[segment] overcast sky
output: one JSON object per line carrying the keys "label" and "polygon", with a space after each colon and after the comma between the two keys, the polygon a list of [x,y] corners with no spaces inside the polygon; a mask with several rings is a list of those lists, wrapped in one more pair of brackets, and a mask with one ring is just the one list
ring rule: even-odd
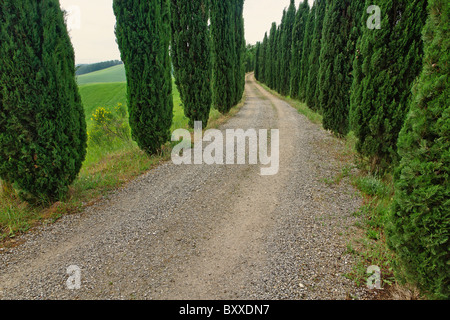
{"label": "overcast sky", "polygon": [[[109,60],[120,60],[120,53],[116,44],[114,31],[115,17],[112,8],[112,0],[60,0],[62,8],[69,12],[68,24],[70,34],[75,51],[76,59],[76,64],[99,62]],[[282,15],[283,9],[289,6],[290,0],[245,0],[245,5],[244,14],[247,43],[255,44],[257,41],[261,41],[264,36],[264,33],[270,29],[272,22],[280,23]],[[297,9],[301,0],[295,0]],[[308,0],[312,6],[314,0]]]}

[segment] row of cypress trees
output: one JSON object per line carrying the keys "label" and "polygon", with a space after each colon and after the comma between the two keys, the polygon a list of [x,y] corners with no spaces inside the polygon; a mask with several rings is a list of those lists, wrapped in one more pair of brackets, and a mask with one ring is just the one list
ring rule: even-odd
{"label": "row of cypress trees", "polygon": [[130,123],[133,138],[138,142],[139,146],[149,154],[155,153],[169,139],[173,108],[171,71],[173,66],[173,73],[189,124],[192,128],[195,121],[202,121],[206,127],[212,105],[222,113],[226,113],[242,99],[245,82],[245,45],[243,12],[244,0],[201,0],[197,1],[179,0],[154,0],[145,2],[138,0],[114,0],[113,5],[117,19],[116,34],[127,76]]}
{"label": "row of cypress trees", "polygon": [[[225,114],[242,99],[245,82],[245,65],[246,53],[243,16],[244,0],[150,0],[113,0],[113,7],[116,18],[116,35],[127,77],[127,95],[130,125],[133,138],[142,150],[149,154],[157,153],[163,144],[169,141],[173,115],[172,73],[178,87],[186,116],[191,127],[197,121],[202,121],[206,127],[212,105]],[[64,13],[61,9],[59,0],[1,0],[0,8],[0,177],[5,188],[18,190],[24,199],[42,202],[53,202],[62,198],[78,174],[86,155],[87,139],[85,116],[75,77],[75,65],[74,52],[66,27]]]}
{"label": "row of cypress trees", "polygon": [[[323,126],[341,137],[346,136],[351,129],[359,139],[357,147],[359,152],[370,159],[374,169],[384,169],[396,160],[396,144],[398,135],[406,115],[411,86],[421,69],[423,53],[423,44],[420,36],[427,14],[427,0],[404,1],[400,0],[379,0],[378,4],[384,14],[381,29],[369,29],[366,23],[369,17],[366,10],[372,3],[365,0],[352,1],[348,0],[338,1],[316,0],[311,9],[307,1],[303,0],[296,12],[294,0],[284,13],[280,27],[273,23],[269,33],[262,42],[257,44],[258,52],[255,74],[257,79],[280,93],[305,102],[310,108],[323,114]],[[290,78],[289,87],[286,80],[288,73]],[[291,50],[290,59],[285,53]],[[286,40],[279,44],[278,38]],[[295,23],[291,22],[295,13]],[[290,60],[289,67],[285,62]]]}
{"label": "row of cypress trees", "polygon": [[[323,126],[343,138],[352,130],[357,138],[357,151],[369,162],[372,172],[395,171],[395,198],[386,228],[389,236],[388,244],[399,256],[404,276],[434,297],[445,298],[450,297],[450,274],[448,270],[450,226],[450,189],[449,185],[450,147],[449,139],[450,131],[449,109],[450,103],[448,80],[449,42],[449,2],[444,0],[344,0],[340,1],[316,0],[311,10],[306,0],[298,8],[294,25],[289,20],[295,7],[292,1],[279,26],[274,23],[262,42],[257,43],[255,75],[257,79],[280,93],[305,102],[307,106],[323,115]],[[368,9],[373,4],[381,9],[380,28],[369,28],[371,13]],[[284,51],[292,49],[290,68],[286,71]],[[285,88],[286,73],[290,73],[290,89]],[[277,38],[293,40],[279,43]]]}

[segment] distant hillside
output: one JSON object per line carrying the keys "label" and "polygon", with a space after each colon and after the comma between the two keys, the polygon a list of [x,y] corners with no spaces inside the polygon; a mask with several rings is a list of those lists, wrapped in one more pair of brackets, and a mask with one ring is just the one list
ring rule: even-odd
{"label": "distant hillside", "polygon": [[77,76],[105,69],[118,65],[123,64],[123,62],[118,60],[112,60],[110,61],[106,61],[98,63],[90,64],[84,64],[77,66],[76,73]]}
{"label": "distant hillside", "polygon": [[94,83],[103,83],[122,82],[126,82],[126,78],[124,64],[119,65],[102,70],[82,75],[77,77],[77,81],[79,85]]}

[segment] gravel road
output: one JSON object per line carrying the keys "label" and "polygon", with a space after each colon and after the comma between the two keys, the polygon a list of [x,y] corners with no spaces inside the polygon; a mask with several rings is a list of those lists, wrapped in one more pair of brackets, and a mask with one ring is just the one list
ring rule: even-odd
{"label": "gravel road", "polygon": [[[278,174],[271,176],[260,176],[260,165],[177,165],[168,162],[140,177],[96,205],[86,208],[82,214],[65,216],[56,223],[41,227],[23,237],[23,244],[0,254],[0,299],[345,299],[352,298],[367,299],[370,294],[363,288],[357,288],[343,275],[351,270],[354,260],[345,253],[348,240],[352,236],[356,217],[352,215],[360,206],[362,200],[356,191],[344,181],[337,185],[324,184],[324,178],[332,179],[341,169],[343,164],[336,155],[343,147],[341,142],[299,113],[285,102],[266,92],[249,74],[246,85],[246,103],[239,113],[219,129],[280,129],[280,168]],[[69,266],[78,266],[81,278],[79,289],[70,290],[67,285]]]}

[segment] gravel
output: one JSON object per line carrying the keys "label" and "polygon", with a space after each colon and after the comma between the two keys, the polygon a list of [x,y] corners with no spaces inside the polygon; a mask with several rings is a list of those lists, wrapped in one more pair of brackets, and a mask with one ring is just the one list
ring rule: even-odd
{"label": "gravel", "polygon": [[[317,125],[313,124],[286,103],[265,92],[252,78],[247,78],[246,104],[238,114],[224,125],[221,130],[231,128],[280,129],[280,172],[274,176],[259,176],[259,165],[174,165],[168,162],[142,176],[94,206],[86,208],[82,214],[65,216],[56,223],[42,227],[23,236],[19,246],[0,252],[0,299],[317,299],[367,299],[371,297],[365,288],[358,288],[343,275],[351,270],[354,261],[346,252],[346,245],[352,235],[356,218],[352,215],[361,205],[361,197],[344,179],[339,185],[330,185],[323,182],[324,178],[332,179],[345,164],[334,155],[343,149],[342,143]],[[72,265],[79,266],[82,284],[79,289],[71,290],[67,288],[67,268]]]}

